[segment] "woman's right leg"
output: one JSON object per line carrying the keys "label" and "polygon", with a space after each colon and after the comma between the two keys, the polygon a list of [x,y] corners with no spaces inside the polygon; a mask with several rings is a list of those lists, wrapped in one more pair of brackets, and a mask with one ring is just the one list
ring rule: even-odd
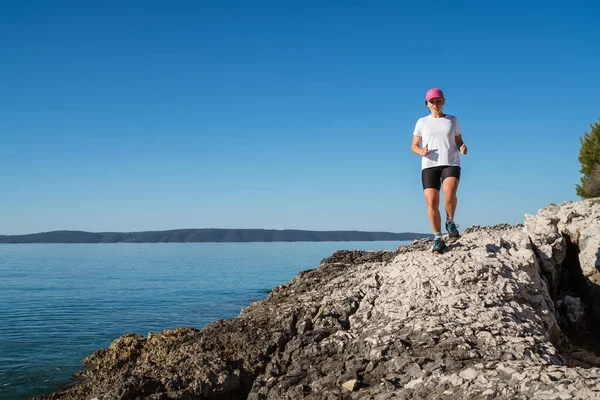
{"label": "woman's right leg", "polygon": [[424,195],[426,202],[428,210],[428,216],[434,233],[438,233],[441,232],[441,218],[439,210],[439,206],[440,196],[439,190],[432,188],[425,188],[424,191]]}

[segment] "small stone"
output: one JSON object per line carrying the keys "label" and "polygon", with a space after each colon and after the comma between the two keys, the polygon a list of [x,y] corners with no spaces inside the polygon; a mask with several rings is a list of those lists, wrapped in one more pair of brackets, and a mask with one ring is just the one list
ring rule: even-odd
{"label": "small stone", "polygon": [[479,384],[484,386],[488,384],[489,382],[489,381],[483,374],[479,374],[476,379],[476,382]]}
{"label": "small stone", "polygon": [[563,378],[563,373],[562,373],[558,371],[550,371],[546,373],[552,380],[557,381]]}
{"label": "small stone", "polygon": [[524,372],[522,373],[514,373],[511,378],[511,379],[519,381],[519,382],[525,380],[523,379],[527,378],[527,374]]}
{"label": "small stone", "polygon": [[452,374],[452,375],[448,377],[448,379],[453,386],[455,387],[463,384],[464,380],[462,378],[455,374]]}
{"label": "small stone", "polygon": [[476,370],[472,368],[467,368],[469,369],[464,370],[459,373],[459,376],[469,381],[474,380],[477,376],[477,372]]}
{"label": "small stone", "polygon": [[357,385],[357,379],[353,379],[343,383],[342,386],[343,388],[349,391],[354,391]]}
{"label": "small stone", "polygon": [[423,382],[423,380],[422,378],[418,378],[411,381],[405,385],[405,388],[409,389],[413,389],[419,385]]}
{"label": "small stone", "polygon": [[553,379],[545,372],[544,372],[540,374],[540,381],[546,384],[551,385],[553,381]]}
{"label": "small stone", "polygon": [[534,395],[536,399],[543,400],[557,400],[561,399],[560,394],[556,393],[547,393],[547,390],[546,393],[538,393]]}
{"label": "small stone", "polygon": [[417,363],[410,363],[406,368],[406,374],[407,374],[411,377],[415,378],[419,378],[424,376],[424,372]]}
{"label": "small stone", "polygon": [[511,376],[517,372],[513,369],[513,368],[501,366],[497,368],[497,371],[504,375],[508,377],[513,377]]}

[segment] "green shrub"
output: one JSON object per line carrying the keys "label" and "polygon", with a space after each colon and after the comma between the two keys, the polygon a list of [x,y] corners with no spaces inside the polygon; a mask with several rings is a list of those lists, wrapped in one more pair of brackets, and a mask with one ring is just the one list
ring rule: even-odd
{"label": "green shrub", "polygon": [[590,132],[585,132],[583,138],[580,138],[581,145],[580,152],[578,159],[581,164],[580,173],[583,175],[580,180],[580,184],[576,185],[576,191],[577,195],[584,198],[600,197],[600,117],[598,121],[591,125]]}

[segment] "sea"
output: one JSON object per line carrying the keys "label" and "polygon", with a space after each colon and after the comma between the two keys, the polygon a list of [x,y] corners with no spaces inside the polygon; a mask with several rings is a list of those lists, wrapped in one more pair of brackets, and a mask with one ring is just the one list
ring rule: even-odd
{"label": "sea", "polygon": [[108,347],[112,341],[125,334],[134,332],[145,336],[149,333],[186,326],[199,328],[216,320],[236,317],[242,309],[254,301],[264,298],[276,286],[288,282],[301,271],[317,268],[321,260],[340,250],[394,250],[409,241],[386,242],[281,242],[259,243],[165,243],[81,244],[0,244],[0,400],[25,400],[40,394],[49,394],[70,381],[74,373],[82,368],[82,360],[97,349]]}

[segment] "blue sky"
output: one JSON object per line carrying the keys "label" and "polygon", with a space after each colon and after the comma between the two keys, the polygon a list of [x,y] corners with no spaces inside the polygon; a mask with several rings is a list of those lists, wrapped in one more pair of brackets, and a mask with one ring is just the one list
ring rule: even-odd
{"label": "blue sky", "polygon": [[470,153],[464,157],[456,221],[461,226],[516,223],[550,203],[578,200],[574,187],[579,181],[579,139],[600,116],[599,100],[600,30],[597,24],[599,1],[302,1],[0,1],[0,234],[19,234],[54,230],[127,231],[190,228],[243,228],[430,232],[420,180],[420,158],[409,151],[415,122],[429,112],[423,104],[426,89],[440,86],[448,97],[444,111],[458,117]]}

